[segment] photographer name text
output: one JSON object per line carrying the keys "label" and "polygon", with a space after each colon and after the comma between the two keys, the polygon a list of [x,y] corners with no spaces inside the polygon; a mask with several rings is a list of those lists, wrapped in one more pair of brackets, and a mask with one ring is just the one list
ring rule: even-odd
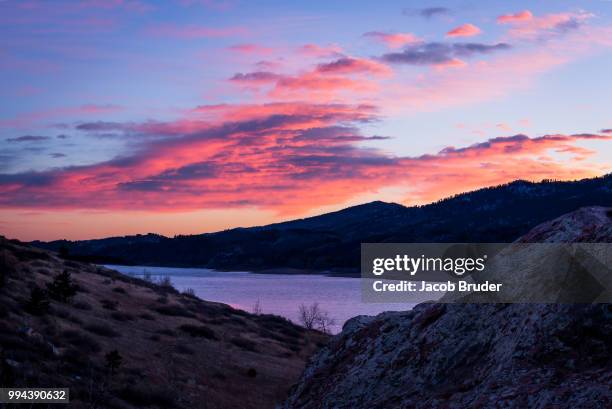
{"label": "photographer name text", "polygon": [[502,283],[492,283],[488,281],[477,283],[471,283],[466,281],[450,282],[452,281],[442,282],[414,281],[395,281],[387,282],[383,280],[377,280],[373,282],[373,290],[376,292],[499,292],[502,286]]}

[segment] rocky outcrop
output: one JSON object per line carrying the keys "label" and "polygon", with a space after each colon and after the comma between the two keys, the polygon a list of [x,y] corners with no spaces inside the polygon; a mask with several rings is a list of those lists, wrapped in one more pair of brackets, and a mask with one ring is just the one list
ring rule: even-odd
{"label": "rocky outcrop", "polygon": [[612,241],[612,208],[595,206],[582,208],[574,212],[564,215],[553,220],[542,224],[536,227],[516,241],[518,242],[531,243],[554,243],[577,242],[608,242]]}
{"label": "rocky outcrop", "polygon": [[[283,408],[547,408],[597,408],[612,407],[612,307],[608,304],[577,305],[545,304],[422,304],[410,311],[384,313],[374,317],[357,317],[346,323],[343,331],[313,358]],[[610,211],[604,208],[585,208],[537,227],[518,241],[612,241]]]}

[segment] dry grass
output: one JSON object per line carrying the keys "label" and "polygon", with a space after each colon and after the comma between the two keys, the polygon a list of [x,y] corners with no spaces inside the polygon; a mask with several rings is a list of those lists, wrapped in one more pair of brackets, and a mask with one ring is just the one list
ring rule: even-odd
{"label": "dry grass", "polygon": [[[270,408],[284,399],[291,384],[297,380],[307,359],[327,337],[315,332],[307,332],[282,318],[269,315],[252,315],[225,305],[200,300],[191,293],[181,294],[164,283],[163,287],[100,267],[61,259],[52,254],[0,238],[0,267],[4,267],[0,285],[0,384],[14,386],[71,387],[71,408],[100,407],[134,408],[155,404],[160,407],[195,408]],[[43,288],[60,272],[68,269],[80,290],[69,304],[61,304],[52,300],[48,312],[39,316],[27,313],[24,309],[34,285]],[[113,376],[108,375],[104,355],[116,349],[123,358],[121,366]]]}

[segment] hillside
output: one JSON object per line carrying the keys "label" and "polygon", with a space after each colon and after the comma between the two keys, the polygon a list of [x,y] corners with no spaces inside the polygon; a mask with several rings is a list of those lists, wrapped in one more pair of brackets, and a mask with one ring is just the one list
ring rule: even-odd
{"label": "hillside", "polygon": [[[384,408],[439,409],[446,408],[532,408],[584,409],[612,407],[612,312],[609,304],[446,304],[424,303],[407,312],[387,312],[374,317],[360,316],[348,321],[341,332],[312,359],[284,407],[288,409],[333,408],[337,409]],[[582,209],[536,227],[518,241],[523,242],[545,238],[555,242],[612,242],[612,209],[590,208]]]}
{"label": "hillside", "polygon": [[[305,330],[279,317],[268,315],[252,315],[222,304],[203,301],[189,294],[180,294],[165,282],[161,285],[125,276],[109,269],[59,258],[54,254],[0,238],[0,385],[5,386],[70,387],[71,408],[130,408],[151,406],[169,408],[271,408],[285,397],[289,387],[298,378],[308,356],[328,338],[322,334]],[[56,278],[62,272],[70,273],[72,284],[61,286]],[[76,295],[63,301],[62,294],[75,285]]]}
{"label": "hillside", "polygon": [[466,193],[424,206],[406,207],[392,203],[374,202],[319,216],[259,227],[234,229],[216,233],[168,238],[154,234],[73,242],[66,241],[34,242],[36,246],[54,250],[67,249],[72,257],[108,263],[169,266],[198,266],[221,269],[239,269],[256,270],[278,268],[291,268],[313,270],[338,270],[357,271],[359,262],[359,244],[363,242],[511,242],[538,224],[585,206],[612,206],[612,174],[603,177],[570,182],[545,181],[538,183],[520,181]]}

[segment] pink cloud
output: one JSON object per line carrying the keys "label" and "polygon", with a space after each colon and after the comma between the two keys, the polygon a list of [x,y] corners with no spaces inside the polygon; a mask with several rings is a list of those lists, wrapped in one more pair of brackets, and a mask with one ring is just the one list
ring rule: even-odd
{"label": "pink cloud", "polygon": [[409,33],[389,33],[374,31],[365,33],[363,36],[372,38],[385,44],[390,48],[399,48],[405,46],[405,45],[422,41],[422,40],[413,34]]}
{"label": "pink cloud", "polygon": [[338,57],[342,56],[342,48],[338,46],[334,45],[324,46],[320,46],[316,44],[306,44],[296,49],[298,53],[306,56],[318,58],[331,57]]}
{"label": "pink cloud", "polygon": [[[79,130],[93,132],[98,128],[123,132],[137,144],[134,154],[92,165],[38,172],[0,175],[0,208],[143,210],[167,212],[200,209],[254,207],[286,215],[304,214],[313,209],[347,202],[358,196],[373,195],[383,187],[410,186],[412,202],[430,201],[464,190],[521,178],[530,180],[545,178],[570,179],[600,174],[606,166],[583,161],[593,153],[580,146],[579,142],[591,140],[610,141],[612,136],[599,134],[560,135],[555,134],[532,138],[522,135],[494,138],[466,147],[448,147],[437,153],[410,157],[395,156],[376,149],[360,147],[362,141],[375,141],[381,138],[363,135],[356,126],[377,119],[376,108],[369,105],[278,103],[259,105],[219,105],[198,107],[186,118],[169,122],[123,123],[82,123]],[[543,163],[539,158],[552,152],[560,156]]]}
{"label": "pink cloud", "polygon": [[386,65],[373,60],[361,58],[344,57],[328,63],[320,64],[317,67],[317,72],[325,74],[343,74],[366,73],[377,75],[388,75],[391,73],[391,69]]}
{"label": "pink cloud", "polygon": [[344,56],[332,61],[318,64],[311,69],[293,74],[281,74],[266,70],[235,74],[229,79],[232,83],[237,84],[249,91],[260,91],[261,87],[268,91],[267,96],[273,99],[279,99],[286,100],[296,98],[301,100],[306,98],[312,102],[325,102],[334,98],[349,98],[359,95],[369,95],[375,93],[378,89],[378,85],[374,78],[380,79],[388,77],[392,74],[392,70],[386,65],[376,60]]}
{"label": "pink cloud", "polygon": [[533,15],[531,11],[527,10],[525,10],[512,14],[507,14],[497,17],[497,22],[500,24],[506,24],[522,22],[528,21],[532,19]]}
{"label": "pink cloud", "polygon": [[529,12],[525,11],[514,15],[499,16],[497,21],[501,24],[507,24],[512,26],[509,31],[509,34],[514,37],[534,40],[549,37],[555,34],[563,34],[576,29],[594,15],[584,12],[568,12],[564,13],[548,14],[540,16],[535,16]]}
{"label": "pink cloud", "polygon": [[283,77],[278,80],[274,89],[269,96],[276,98],[283,98],[287,99],[300,98],[307,98],[311,101],[325,101],[343,95],[351,95],[369,93],[373,93],[378,89],[376,83],[367,79],[361,79],[351,78],[339,75],[322,75],[317,72],[307,72],[296,75]]}
{"label": "pink cloud", "polygon": [[257,44],[249,43],[245,43],[241,44],[237,44],[228,48],[233,51],[244,54],[253,55],[267,55],[271,54],[274,50],[269,47],[265,47]]}
{"label": "pink cloud", "polygon": [[467,23],[453,29],[446,33],[446,37],[468,37],[475,36],[481,33],[481,29],[471,23]]}
{"label": "pink cloud", "polygon": [[470,65],[453,69],[436,69],[420,74],[415,78],[409,78],[394,82],[394,87],[385,87],[377,95],[372,97],[387,115],[410,115],[417,112],[438,110],[454,106],[463,106],[503,97],[519,90],[528,89],[542,75],[557,67],[577,60],[612,47],[612,28],[585,25],[561,37],[557,36],[549,38],[545,47],[529,47],[515,48],[512,52],[496,55],[492,58],[471,63]]}

